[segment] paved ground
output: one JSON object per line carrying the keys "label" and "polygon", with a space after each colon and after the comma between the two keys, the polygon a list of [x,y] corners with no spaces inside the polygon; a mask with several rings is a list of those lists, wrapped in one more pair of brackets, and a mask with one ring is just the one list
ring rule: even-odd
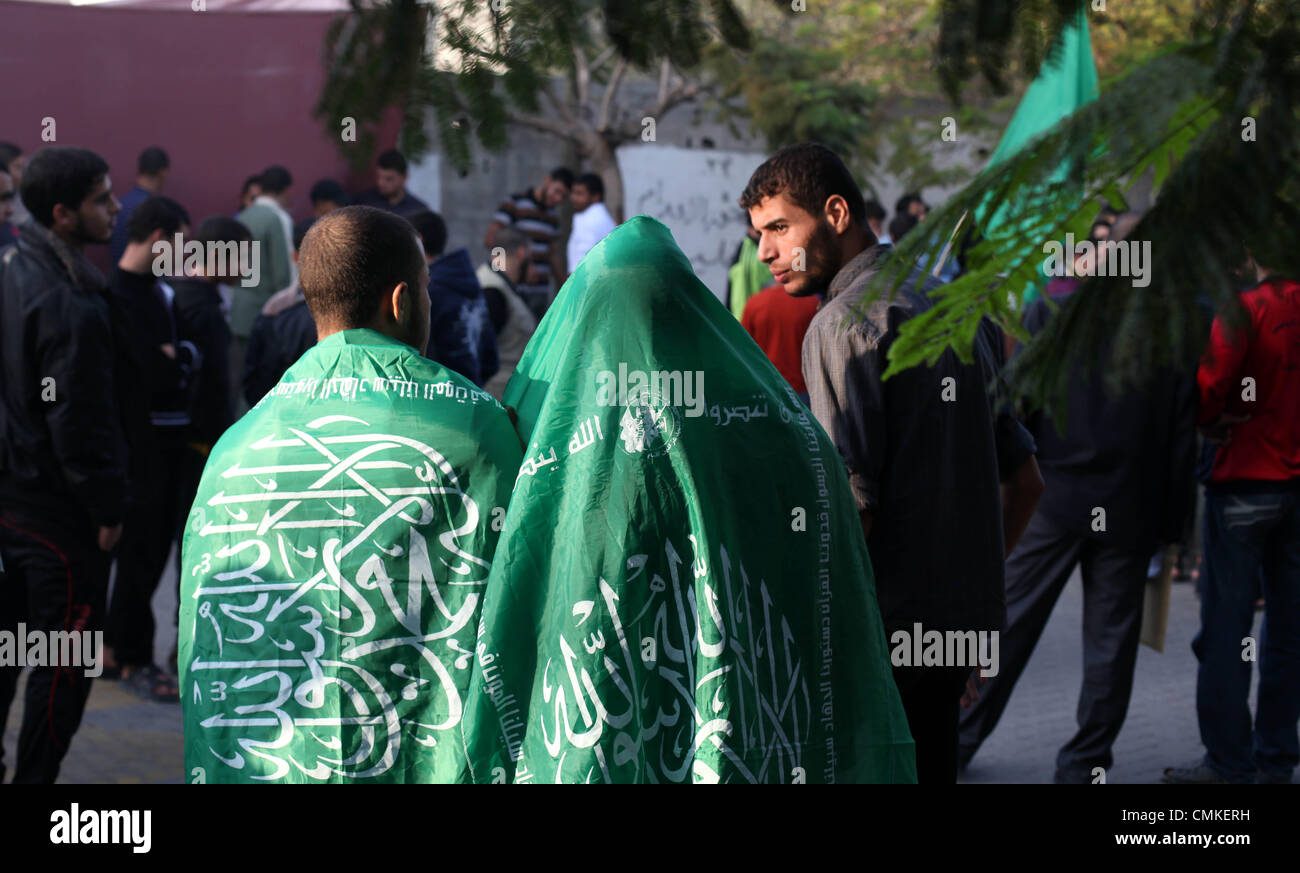
{"label": "paved ground", "polygon": [[[1052,783],[1057,751],[1077,730],[1075,716],[1082,674],[1081,620],[1083,591],[1077,571],[1067,586],[1011,698],[1001,721],[971,762],[960,781],[966,783]],[[1197,727],[1195,700],[1196,661],[1189,646],[1199,626],[1199,602],[1192,583],[1173,584],[1170,613],[1164,653],[1140,645],[1131,704],[1125,723],[1114,747],[1114,765],[1106,777],[1108,783],[1158,783],[1162,768],[1190,763],[1204,754]],[[1255,634],[1259,632],[1259,613],[1256,618]]]}
{"label": "paved ground", "polygon": [[[65,783],[176,783],[182,781],[183,753],[180,706],[143,701],[124,690],[116,681],[95,681],[82,723],[64,760],[58,782]],[[153,603],[157,627],[155,642],[155,663],[165,664],[175,642],[176,582],[173,550],[167,575],[160,584]],[[24,682],[20,687],[4,735],[6,758],[11,763],[16,752],[17,732],[21,719]]]}
{"label": "paved ground", "polygon": [[[1056,751],[1072,735],[1082,669],[1081,628],[1082,589],[1077,573],[1066,589],[1000,723],[963,776],[963,783],[1036,783],[1052,781]],[[1160,654],[1144,646],[1140,650],[1133,698],[1125,726],[1115,746],[1115,765],[1106,780],[1111,783],[1156,783],[1163,767],[1189,762],[1201,754],[1195,715],[1195,661],[1189,646],[1198,624],[1198,602],[1191,584],[1174,584],[1166,652]],[[85,718],[64,765],[59,781],[73,783],[180,782],[183,776],[180,706],[143,702],[122,690],[117,683],[100,681],[94,685]],[[163,663],[174,641],[175,577],[163,580],[154,604],[160,622],[156,646],[158,663]],[[4,738],[9,754],[13,755],[22,691]]]}

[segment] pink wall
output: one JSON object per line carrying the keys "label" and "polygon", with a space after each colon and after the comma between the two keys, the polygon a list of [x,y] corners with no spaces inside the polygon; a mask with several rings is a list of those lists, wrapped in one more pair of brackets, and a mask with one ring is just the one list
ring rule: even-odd
{"label": "pink wall", "polygon": [[[57,144],[91,148],[109,161],[114,190],[121,194],[133,187],[136,159],[142,148],[156,144],[167,150],[173,167],[165,193],[183,203],[196,223],[213,213],[233,214],[243,179],[273,163],[284,164],[294,176],[291,211],[295,219],[310,215],[309,188],[317,179],[331,175],[353,191],[372,183],[368,177],[353,177],[337,146],[311,114],[324,76],[320,60],[323,37],[332,13],[291,14],[160,11],[61,6],[0,0],[0,140],[12,141],[30,153],[41,147],[41,121],[48,116],[57,120]],[[397,126],[388,124],[380,148],[393,144]],[[106,248],[93,247],[87,253],[105,267]]]}

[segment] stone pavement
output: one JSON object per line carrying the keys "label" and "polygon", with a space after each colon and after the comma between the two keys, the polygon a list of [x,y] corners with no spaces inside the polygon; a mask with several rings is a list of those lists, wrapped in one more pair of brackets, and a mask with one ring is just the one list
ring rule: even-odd
{"label": "stone pavement", "polygon": [[[965,783],[1051,783],[1057,749],[1072,736],[1082,669],[1081,630],[1082,587],[1077,572],[1066,588],[996,730],[985,743],[961,779]],[[1126,723],[1115,745],[1115,763],[1106,780],[1111,783],[1156,783],[1163,767],[1187,763],[1201,755],[1195,712],[1195,660],[1189,645],[1198,625],[1198,603],[1192,584],[1174,584],[1167,643],[1163,654],[1141,646],[1137,667],[1134,691]],[[181,782],[184,774],[180,706],[139,701],[112,682],[96,681],[81,728],[63,765],[59,782],[87,783]],[[174,641],[175,575],[163,580],[153,605],[158,618],[157,661],[163,664]],[[9,757],[14,754],[21,700],[21,688],[4,738]]]}
{"label": "stone pavement", "polygon": [[[964,783],[1052,783],[1057,752],[1077,730],[1076,710],[1082,677],[1082,584],[1077,570],[1066,587],[1010,699],[1002,718],[959,780]],[[1114,764],[1106,776],[1107,783],[1157,783],[1164,768],[1191,763],[1203,755],[1196,718],[1196,660],[1189,646],[1199,626],[1199,603],[1193,583],[1173,583],[1170,610],[1164,653],[1140,645],[1130,706],[1124,725],[1113,748]],[[1259,674],[1254,669],[1251,698],[1253,709]],[[1254,633],[1258,639],[1261,612],[1257,612]]]}
{"label": "stone pavement", "polygon": [[[178,783],[182,781],[183,761],[181,710],[179,704],[164,704],[144,701],[124,690],[118,682],[96,680],[93,685],[83,719],[61,768],[58,783]],[[153,601],[157,630],[155,638],[155,663],[165,665],[175,640],[176,591],[175,549]],[[12,767],[23,708],[25,677],[19,687],[4,734],[6,759]]]}

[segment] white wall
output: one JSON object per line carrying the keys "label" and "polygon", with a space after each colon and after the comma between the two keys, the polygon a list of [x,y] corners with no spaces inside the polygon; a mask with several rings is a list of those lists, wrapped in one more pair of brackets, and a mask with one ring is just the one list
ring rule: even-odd
{"label": "white wall", "polygon": [[625,189],[625,216],[648,215],[662,222],[671,230],[678,245],[687,256],[699,278],[722,300],[726,290],[727,270],[747,227],[745,216],[738,206],[738,200],[751,174],[765,159],[765,154],[705,149],[691,149],[659,144],[637,144],[619,147],[617,157]]}

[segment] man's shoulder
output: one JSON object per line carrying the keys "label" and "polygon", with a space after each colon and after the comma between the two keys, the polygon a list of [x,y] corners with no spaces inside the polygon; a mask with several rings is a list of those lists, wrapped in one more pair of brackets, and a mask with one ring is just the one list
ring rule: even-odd
{"label": "man's shoulder", "polygon": [[119,200],[119,202],[124,210],[132,208],[148,199],[152,196],[150,192],[137,186],[123,195]]}
{"label": "man's shoulder", "polygon": [[1300,285],[1292,278],[1280,276],[1269,276],[1253,287],[1242,292],[1239,296],[1241,302],[1250,312],[1255,313],[1280,306],[1300,304]]}
{"label": "man's shoulder", "polygon": [[273,209],[264,203],[255,202],[237,214],[234,218],[252,229],[258,227],[271,224],[273,222],[278,224],[278,217]]}
{"label": "man's shoulder", "polygon": [[73,284],[66,271],[51,252],[39,250],[26,239],[22,239],[4,251],[0,276],[6,288],[23,295],[34,298],[42,297],[54,292],[70,292]]}
{"label": "man's shoulder", "polygon": [[413,214],[422,211],[432,211],[427,203],[417,196],[407,190],[403,199],[400,203],[402,214]]}
{"label": "man's shoulder", "polygon": [[873,269],[859,274],[818,310],[809,326],[809,334],[832,331],[852,334],[871,345],[878,344],[902,323],[931,307],[929,300],[917,287],[918,283],[928,288],[942,284],[936,280],[931,284],[928,280],[922,281],[919,271],[915,270],[895,289]]}

